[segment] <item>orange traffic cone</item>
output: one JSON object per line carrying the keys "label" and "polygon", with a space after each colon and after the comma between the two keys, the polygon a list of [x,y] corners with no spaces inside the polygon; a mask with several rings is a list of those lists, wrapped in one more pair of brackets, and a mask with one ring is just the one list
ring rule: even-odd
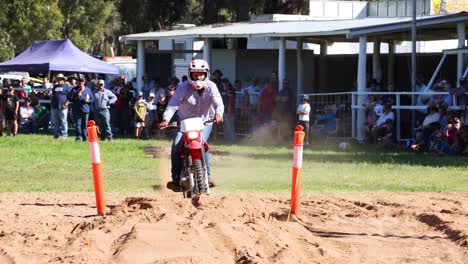
{"label": "orange traffic cone", "polygon": [[301,182],[302,166],[303,152],[303,148],[305,133],[301,125],[297,125],[294,134],[294,146],[293,167],[292,174],[291,197],[291,211],[294,215],[298,216],[300,208],[300,200]]}
{"label": "orange traffic cone", "polygon": [[88,135],[88,140],[90,148],[91,160],[94,185],[96,201],[97,213],[99,215],[105,214],[105,210],[106,206],[104,195],[104,189],[102,173],[101,165],[102,161],[100,152],[100,148],[98,142],[98,131],[97,133],[98,128],[93,120],[88,121],[88,129],[87,127]]}

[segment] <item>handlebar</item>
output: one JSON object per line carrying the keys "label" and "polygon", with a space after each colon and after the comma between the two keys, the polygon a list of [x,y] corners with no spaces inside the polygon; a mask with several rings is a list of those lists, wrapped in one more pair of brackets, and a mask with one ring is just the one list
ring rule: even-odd
{"label": "handlebar", "polygon": [[[160,130],[172,128],[178,128],[179,126],[176,122],[172,122],[167,125],[163,127],[159,127]],[[202,123],[206,126],[207,124],[212,123],[216,124],[217,123],[215,119],[214,118],[212,119],[206,120],[206,121]]]}
{"label": "handlebar", "polygon": [[210,123],[212,123],[216,124],[216,122],[217,124],[216,119],[212,118],[213,119],[210,119],[204,122],[204,125],[206,125]]}
{"label": "handlebar", "polygon": [[158,126],[160,130],[172,128],[178,128],[179,126],[175,121],[175,125],[174,122],[173,122],[171,123],[170,123],[167,125],[163,127],[159,127],[159,123]]}

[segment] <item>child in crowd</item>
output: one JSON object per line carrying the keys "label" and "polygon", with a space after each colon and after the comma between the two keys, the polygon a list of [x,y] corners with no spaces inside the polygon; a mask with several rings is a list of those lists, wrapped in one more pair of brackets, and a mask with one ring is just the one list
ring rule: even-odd
{"label": "child in crowd", "polygon": [[156,123],[156,113],[157,115],[156,109],[156,105],[157,103],[155,99],[155,94],[152,92],[149,93],[149,98],[146,103],[147,103],[147,113],[145,119],[145,138],[149,138],[153,133],[154,128]]}
{"label": "child in crowd", "polygon": [[326,134],[336,130],[336,117],[331,108],[328,104],[324,108],[324,112],[316,115],[316,123],[318,124],[322,124],[321,126],[312,131],[312,133],[316,132],[315,133],[322,136]]}
{"label": "child in crowd", "polygon": [[138,95],[137,100],[134,107],[135,111],[135,137],[137,138],[141,138],[143,129],[144,129],[145,125],[145,119],[147,111],[147,104],[145,100],[143,98],[143,93],[139,91]]}
{"label": "child in crowd", "polygon": [[37,100],[32,102],[32,104],[35,110],[34,111],[34,118],[36,121],[38,131],[40,129],[44,129],[42,130],[47,131],[49,126],[50,116],[50,111]]}
{"label": "child in crowd", "polygon": [[435,155],[441,155],[439,156],[445,155],[449,155],[453,154],[449,144],[445,141],[443,137],[443,133],[441,131],[437,131],[433,136],[431,139],[429,150]]}
{"label": "child in crowd", "polygon": [[387,119],[384,124],[381,131],[381,135],[377,138],[377,147],[382,148],[391,148],[394,146],[395,142],[394,128],[393,124],[393,120],[389,119]]}
{"label": "child in crowd", "polygon": [[5,98],[5,118],[7,122],[7,135],[10,136],[12,131],[13,132],[13,136],[16,136],[18,131],[18,125],[17,121],[19,108],[19,100],[18,96],[14,93],[14,88],[10,86],[8,90],[7,94]]}
{"label": "child in crowd", "polygon": [[[3,136],[3,131],[4,113],[4,105],[5,95],[3,94],[3,90],[4,89],[0,88],[0,137]],[[6,80],[5,78],[4,81]]]}
{"label": "child in crowd", "polygon": [[25,98],[25,105],[21,107],[20,108],[20,122],[21,132],[27,134],[32,133],[36,133],[37,129],[37,127],[34,113],[34,109],[31,105],[31,99],[29,98]]}
{"label": "child in crowd", "polygon": [[307,146],[309,145],[309,128],[310,116],[309,116],[311,109],[309,102],[309,97],[305,94],[302,99],[302,103],[298,106],[296,114],[297,114],[298,118],[298,123],[304,127],[305,136],[304,141],[304,145]]}

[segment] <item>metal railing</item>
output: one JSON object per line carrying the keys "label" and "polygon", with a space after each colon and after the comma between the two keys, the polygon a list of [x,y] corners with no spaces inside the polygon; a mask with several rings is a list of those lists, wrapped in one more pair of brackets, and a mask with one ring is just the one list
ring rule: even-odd
{"label": "metal railing", "polygon": [[[398,141],[409,139],[407,138],[402,138],[401,133],[402,129],[401,124],[402,126],[401,114],[402,110],[416,111],[417,110],[423,110],[427,109],[428,105],[411,105],[413,95],[415,98],[422,95],[429,96],[439,95],[444,96],[451,94],[447,92],[351,92],[352,96],[352,102],[351,106],[352,110],[352,137],[356,138],[357,133],[357,129],[362,129],[362,124],[357,124],[357,111],[362,110],[364,112],[365,106],[357,104],[359,96],[381,95],[394,96],[395,98],[394,104],[392,104],[392,109],[395,113],[396,137]],[[452,94],[453,105],[448,105],[448,108],[454,110],[466,110],[460,107],[457,103],[457,96]],[[407,97],[406,100],[402,100],[403,97]],[[404,101],[410,102],[405,104]]]}

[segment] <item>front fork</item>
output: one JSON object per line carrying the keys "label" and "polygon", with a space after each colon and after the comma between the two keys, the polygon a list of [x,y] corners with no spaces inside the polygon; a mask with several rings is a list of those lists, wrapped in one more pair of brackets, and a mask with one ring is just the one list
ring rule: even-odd
{"label": "front fork", "polygon": [[189,187],[189,191],[194,190],[195,184],[195,180],[193,170],[193,161],[198,159],[202,161],[203,168],[205,173],[204,177],[206,189],[206,193],[209,194],[210,190],[208,176],[208,171],[206,166],[205,155],[205,145],[203,144],[199,147],[194,147],[190,148],[190,144],[184,143],[184,151],[181,153],[184,153],[184,160],[185,166],[184,170],[187,172],[182,176],[188,177]]}

